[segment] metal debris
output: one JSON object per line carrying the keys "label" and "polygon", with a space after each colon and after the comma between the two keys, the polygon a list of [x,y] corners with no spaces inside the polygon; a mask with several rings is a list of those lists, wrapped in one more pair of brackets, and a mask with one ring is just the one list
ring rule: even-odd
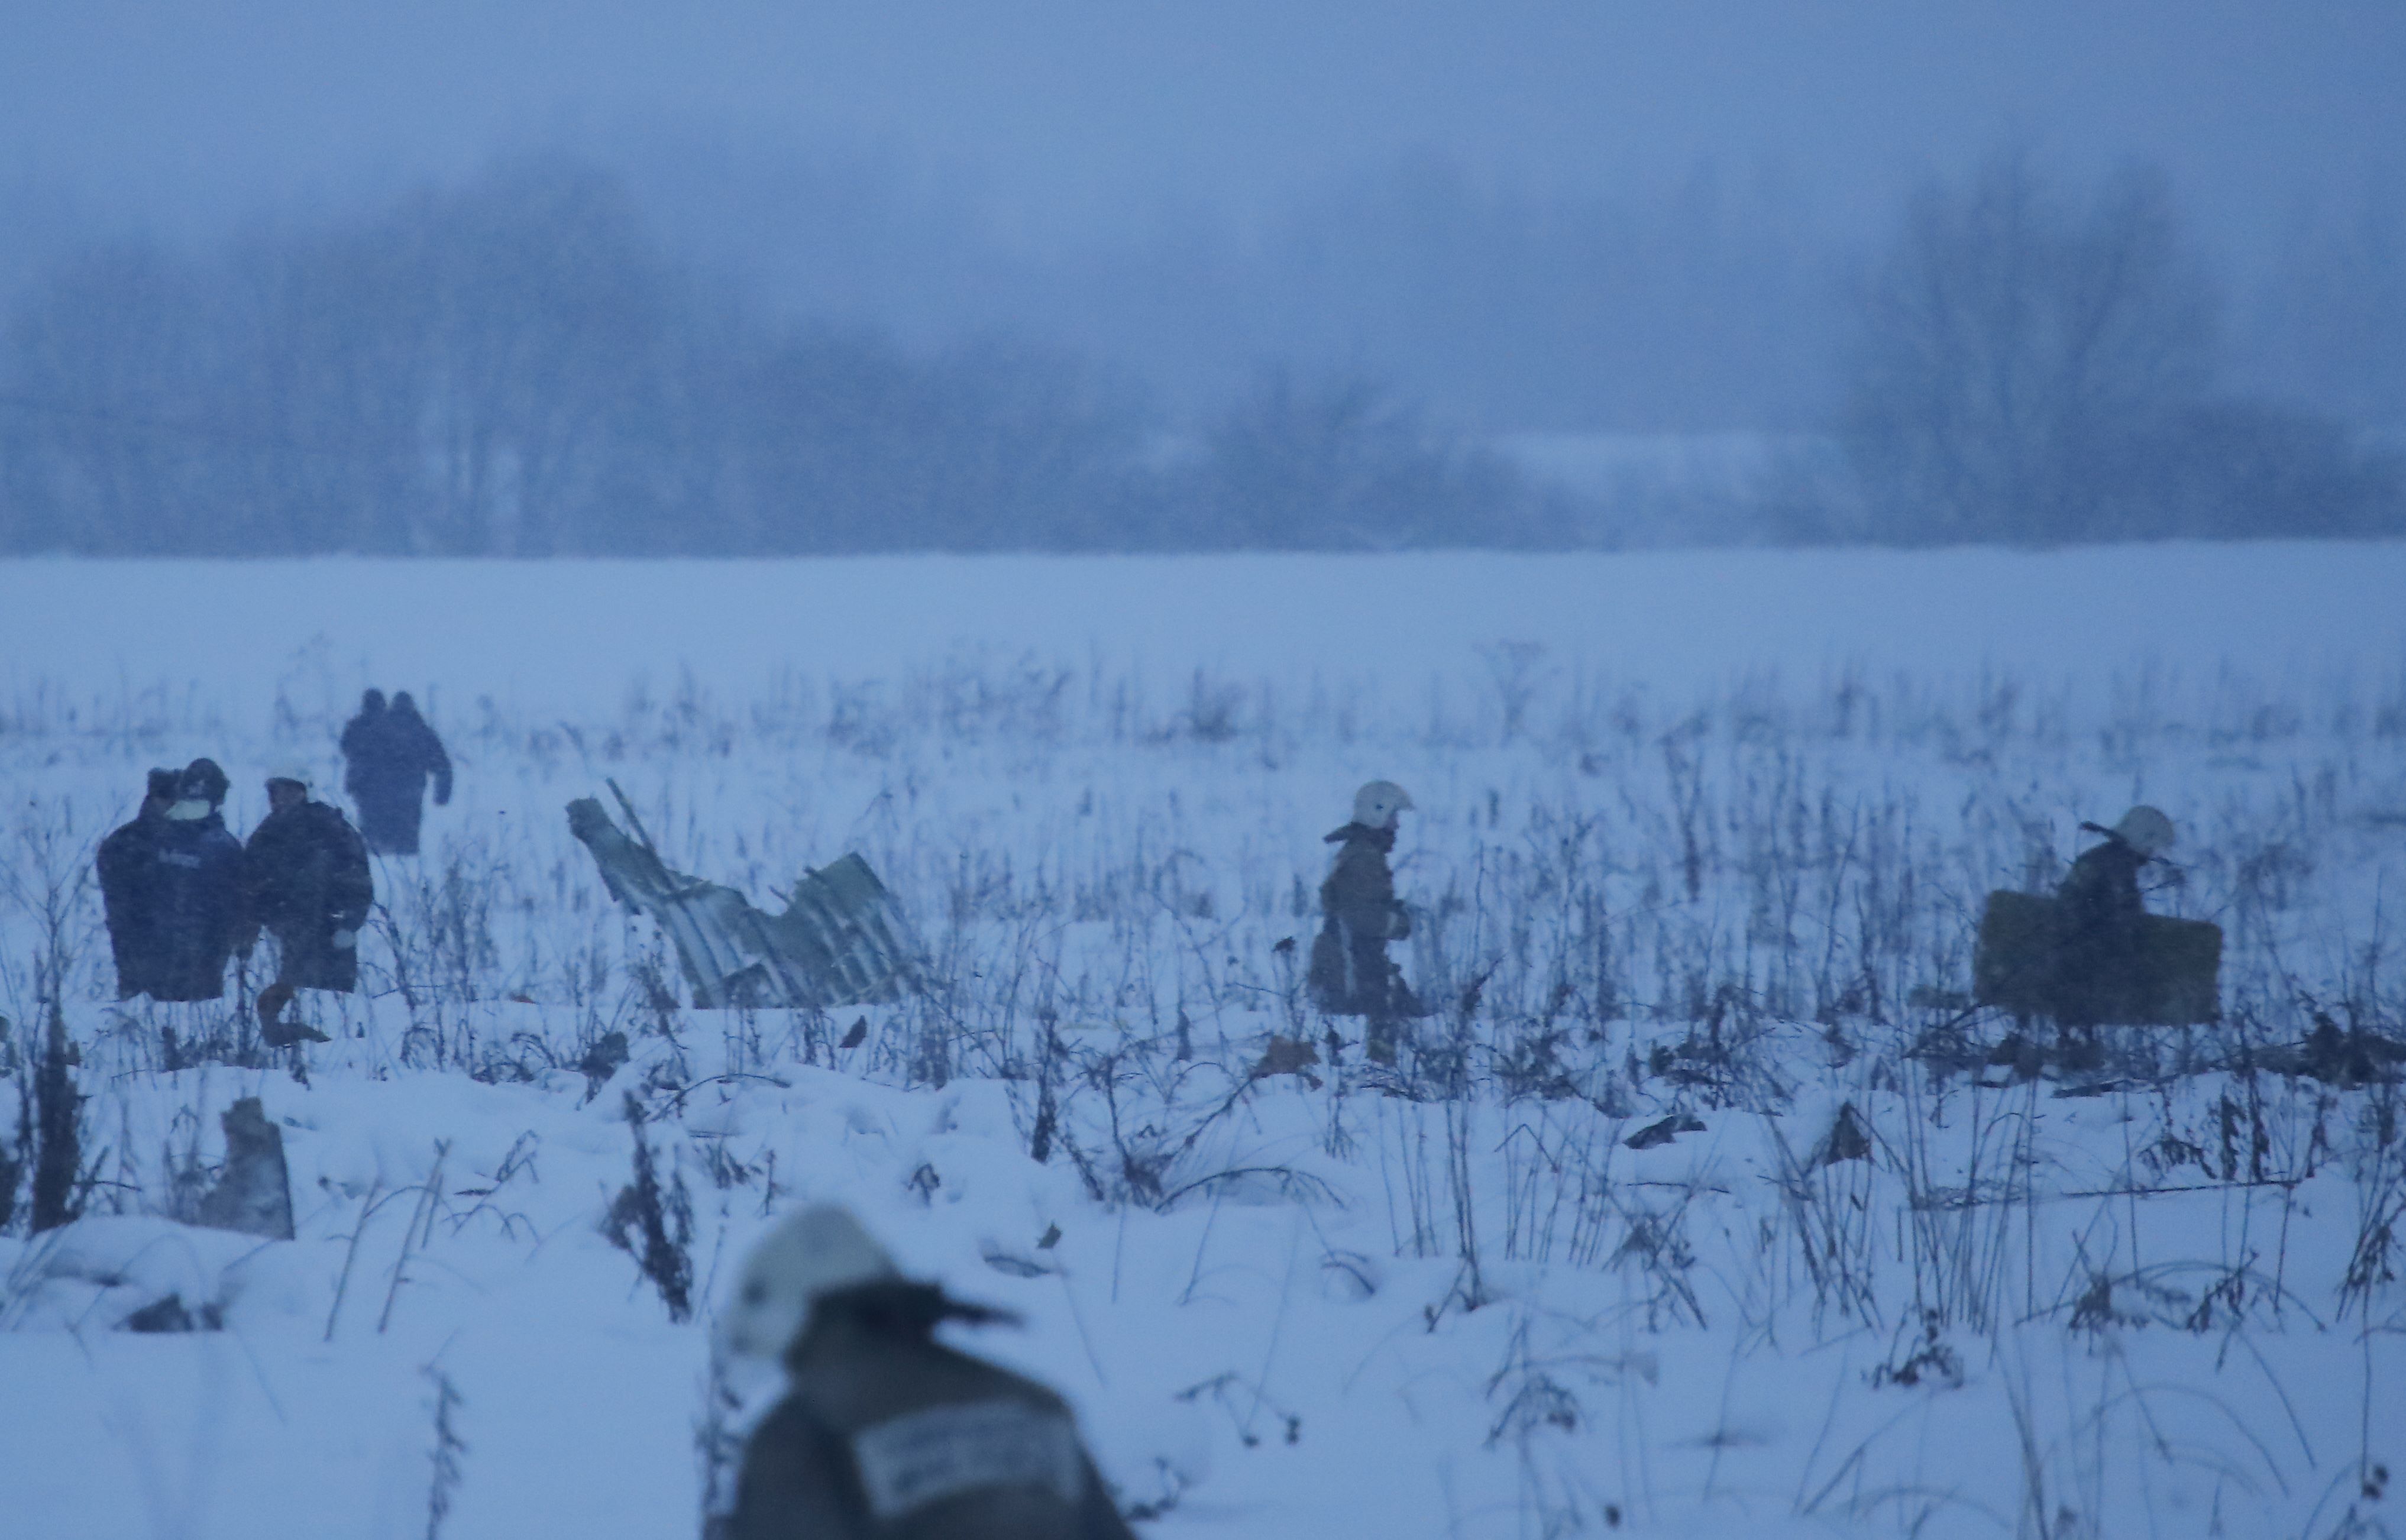
{"label": "metal debris", "polygon": [[762,912],[734,889],[673,871],[661,859],[624,796],[611,784],[635,834],[621,831],[596,798],[576,798],[567,809],[572,832],[589,848],[614,897],[658,922],[675,945],[697,1009],[773,1007],[810,1008],[888,1002],[922,987],[922,953],[905,916],[865,861],[855,853],[802,876],[783,913]]}

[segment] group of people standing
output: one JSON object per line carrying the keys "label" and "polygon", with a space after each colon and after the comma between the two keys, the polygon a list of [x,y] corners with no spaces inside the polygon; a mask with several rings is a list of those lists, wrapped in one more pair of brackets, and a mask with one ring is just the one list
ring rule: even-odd
{"label": "group of people standing", "polygon": [[222,998],[229,961],[250,958],[262,932],[276,941],[276,972],[255,1002],[262,1037],[273,1047],[325,1038],[323,1034],[284,1015],[300,988],[355,993],[358,983],[357,946],[375,897],[368,854],[416,855],[426,780],[434,778],[437,803],[448,801],[453,772],[442,744],[404,692],[390,702],[372,688],[342,736],[347,789],[361,812],[359,830],[334,806],[314,799],[312,772],[304,765],[279,766],[264,778],[269,812],[245,841],[227,828],[222,811],[231,782],[214,759],[197,758],[182,770],[153,769],[136,816],[101,841],[95,862],[120,997],[183,1002]]}

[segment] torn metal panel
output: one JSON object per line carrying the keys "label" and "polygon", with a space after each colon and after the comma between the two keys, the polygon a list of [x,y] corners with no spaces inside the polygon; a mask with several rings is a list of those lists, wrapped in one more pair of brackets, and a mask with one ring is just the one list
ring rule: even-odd
{"label": "torn metal panel", "polygon": [[853,854],[802,877],[783,914],[757,910],[736,890],[671,870],[652,847],[618,828],[597,799],[580,798],[567,807],[572,832],[590,849],[613,897],[660,925],[675,945],[697,1008],[765,1007],[828,1007],[889,1001],[921,987],[920,950],[906,918],[864,860]]}

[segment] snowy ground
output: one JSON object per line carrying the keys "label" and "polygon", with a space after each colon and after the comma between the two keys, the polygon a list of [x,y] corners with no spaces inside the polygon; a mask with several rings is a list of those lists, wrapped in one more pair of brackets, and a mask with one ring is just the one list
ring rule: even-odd
{"label": "snowy ground", "polygon": [[[54,963],[80,1061],[88,1219],[43,1236],[0,1236],[0,1533],[47,1536],[636,1535],[691,1533],[704,1497],[708,1323],[743,1247],[801,1200],[852,1202],[912,1267],[1028,1321],[974,1342],[1064,1388],[1146,1533],[2332,1535],[2395,1533],[2406,1424],[2397,1239],[2406,1192],[2397,1091],[2279,1072],[2315,1016],[2398,1036],[2406,992],[2385,921],[2406,855],[2406,546],[2178,546],[2105,551],[560,565],[0,564],[0,1128],[13,1128]],[[313,1006],[335,1040],[298,1061],[163,1069],[161,1026],[206,1040],[231,1010],[117,1008],[84,871],[151,764],[219,756],[248,829],[264,765],[306,754],[335,782],[331,740],[363,684],[419,692],[462,770],[420,860],[383,862],[363,996]],[[1976,1062],[2006,1024],[1958,1008],[1983,894],[2052,880],[2083,819],[2146,798],[2180,822],[2186,882],[2155,902],[2226,927],[2223,1024],[2111,1038],[2105,1064],[2023,1080]],[[677,864],[767,897],[806,866],[860,850],[911,911],[935,960],[927,998],[829,1017],[664,1009],[658,939],[612,908],[560,809],[616,777]],[[1408,968],[1446,1008],[1394,1075],[1327,1048],[1279,942],[1309,942],[1324,833],[1371,774],[1411,789],[1398,882],[1423,914]],[[223,1152],[218,1114],[254,1094],[284,1128],[301,1239],[269,1246],[176,1222]],[[642,1138],[692,1208],[690,1321],[601,1231]],[[219,1307],[224,1330],[146,1335],[114,1328],[165,1292]],[[1321,1045],[1308,1074],[1253,1075],[1275,1035]],[[574,1066],[613,1029],[636,1056],[599,1088]],[[1846,1104],[1871,1136],[1868,1158],[1823,1161]],[[1702,1125],[1644,1150],[1625,1141],[1673,1115]]]}

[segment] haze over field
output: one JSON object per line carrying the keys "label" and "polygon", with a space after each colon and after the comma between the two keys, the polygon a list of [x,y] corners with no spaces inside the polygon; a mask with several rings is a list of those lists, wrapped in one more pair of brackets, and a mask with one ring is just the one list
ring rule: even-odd
{"label": "haze over field", "polygon": [[[15,318],[0,368],[0,545],[118,551],[751,552],[901,547],[1695,544],[1739,540],[2118,538],[2388,531],[2400,525],[2395,433],[2406,423],[2405,17],[2379,0],[1941,6],[1332,3],[1129,7],[1056,0],[831,7],[446,3],[367,9],[177,3],[18,7],[0,54],[0,302]],[[1999,458],[2072,475],[2093,506],[1924,516],[1952,493],[1882,430],[1895,347],[1936,348],[1944,314],[1897,329],[1887,300],[1944,281],[1984,320],[1942,351],[1957,360],[2025,348],[2071,400],[1966,404],[1948,420],[2015,440],[1946,448],[1974,473]],[[1565,482],[1585,506],[1535,508],[1498,472],[1559,481],[1563,456],[1520,453],[1533,432],[1596,443],[1736,431],[1827,446],[1699,481],[1691,459]],[[306,487],[319,503],[474,502],[429,530],[248,529],[236,512]],[[1374,469],[1367,513],[1273,457],[1265,473],[1228,442],[1265,419],[1324,457]],[[760,447],[842,402],[867,471]],[[145,540],[105,502],[109,487],[147,506],[199,502],[192,532]],[[1040,461],[927,487],[910,465],[983,466],[995,438],[1046,442]],[[1484,473],[1413,461],[1403,450],[1467,442],[1507,450]],[[1267,478],[1318,512],[1246,519]],[[566,535],[513,522],[563,498],[583,504]],[[499,444],[502,464],[436,464],[466,442]],[[2131,276],[2104,315],[2081,275]],[[2067,375],[2059,328],[2102,339]],[[616,395],[571,388],[611,358]],[[578,431],[618,446],[600,466]],[[2112,443],[2059,443],[2084,423]]]}
{"label": "haze over field", "polygon": [[[811,1467],[899,1503],[920,1479],[1119,1518],[1146,1540],[1698,1535],[2363,1540],[2394,1533],[2406,1455],[2406,955],[2386,936],[2406,864],[2406,15],[2394,0],[993,0],[22,1],[0,21],[0,1534],[100,1540],[787,1539],[799,1504],[730,1535],[738,1467],[790,1452],[789,1333],[856,1312],[883,1410],[809,1444]],[[766,1307],[741,1276],[755,1244],[821,1202],[864,1220],[904,1272],[1024,1323],[969,1326],[839,1247],[796,1245]],[[1049,1398],[919,1397],[886,1369],[951,1342],[1058,1388]]]}

